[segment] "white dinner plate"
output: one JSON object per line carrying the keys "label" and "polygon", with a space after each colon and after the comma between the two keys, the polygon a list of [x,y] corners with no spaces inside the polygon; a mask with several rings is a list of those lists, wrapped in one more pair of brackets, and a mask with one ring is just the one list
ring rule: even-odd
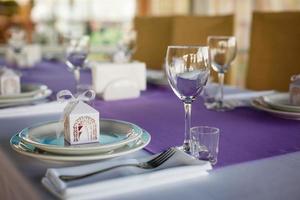
{"label": "white dinner plate", "polygon": [[108,119],[100,119],[100,137],[99,142],[87,144],[73,145],[68,144],[64,139],[63,131],[58,137],[56,132],[62,126],[60,126],[62,122],[57,121],[53,122],[44,123],[28,128],[23,129],[19,134],[19,136],[24,144],[28,144],[39,148],[45,151],[54,153],[58,154],[79,155],[93,154],[97,153],[108,152],[121,147],[127,144],[135,141],[139,139],[143,132],[141,128],[131,123],[123,121]]}
{"label": "white dinner plate", "polygon": [[151,139],[151,138],[150,134],[143,130],[143,132],[140,138],[136,141],[129,143],[126,145],[120,148],[107,152],[100,153],[96,154],[82,155],[62,155],[46,152],[40,149],[28,144],[24,144],[19,136],[19,134],[17,134],[11,138],[10,143],[11,147],[16,151],[21,154],[31,157],[47,161],[58,161],[67,162],[88,161],[92,161],[106,159],[124,155],[137,151],[143,148],[148,145]]}
{"label": "white dinner plate", "polygon": [[289,93],[278,93],[269,95],[263,97],[263,101],[273,108],[276,109],[284,111],[292,112],[296,112],[300,113],[300,106],[296,106],[291,104],[290,101],[289,97]]}
{"label": "white dinner plate", "polygon": [[155,85],[162,86],[166,86],[168,85],[168,81],[166,76],[164,72],[165,71],[159,70],[152,70],[148,69],[146,75],[147,73],[147,82]]}
{"label": "white dinner plate", "polygon": [[278,110],[271,107],[267,104],[264,102],[262,98],[258,98],[251,101],[251,105],[255,108],[259,110],[265,111],[276,116],[283,118],[296,120],[300,120],[300,113],[291,112]]}
{"label": "white dinner plate", "polygon": [[21,87],[21,93],[8,95],[0,95],[0,100],[9,100],[19,98],[29,98],[34,96],[41,92],[43,90],[44,90],[48,89],[46,85],[36,84],[22,84]]}
{"label": "white dinner plate", "polygon": [[36,101],[39,101],[45,99],[51,95],[52,93],[53,92],[49,89],[44,89],[46,90],[42,90],[38,93],[31,97],[26,97],[11,99],[0,99],[0,108],[8,107],[13,106],[23,105],[32,103]]}

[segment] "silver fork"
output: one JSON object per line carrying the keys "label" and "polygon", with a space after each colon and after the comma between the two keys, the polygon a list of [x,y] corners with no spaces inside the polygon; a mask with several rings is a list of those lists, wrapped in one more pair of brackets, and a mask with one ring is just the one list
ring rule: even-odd
{"label": "silver fork", "polygon": [[142,162],[134,164],[126,164],[113,166],[105,169],[100,170],[86,174],[80,175],[60,175],[59,178],[64,181],[69,181],[76,180],[88,177],[93,175],[111,170],[117,168],[127,166],[131,166],[138,167],[144,169],[153,169],[159,166],[169,159],[169,158],[175,154],[175,148],[171,148],[163,152],[154,158],[146,162]]}

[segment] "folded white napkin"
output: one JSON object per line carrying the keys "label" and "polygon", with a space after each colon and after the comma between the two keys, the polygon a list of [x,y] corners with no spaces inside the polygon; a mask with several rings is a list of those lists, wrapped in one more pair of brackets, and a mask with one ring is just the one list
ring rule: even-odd
{"label": "folded white napkin", "polygon": [[14,107],[10,108],[0,109],[0,118],[18,117],[27,116],[39,115],[50,114],[58,114],[62,113],[64,108],[66,105],[66,103],[52,102],[48,102],[50,103],[46,103],[28,106],[24,106]]}
{"label": "folded white napkin", "polygon": [[[224,103],[232,105],[234,107],[245,106],[249,106],[252,99],[262,96],[269,95],[274,93],[277,91],[271,90],[259,91],[255,91],[243,90],[235,87],[225,86],[224,89]],[[202,95],[208,107],[210,103],[214,102],[215,99],[218,94],[219,90],[219,88],[218,84],[209,84],[205,89]]]}
{"label": "folded white napkin", "polygon": [[146,90],[146,68],[145,63],[140,62],[122,63],[100,63],[94,62],[90,64],[92,68],[92,76],[93,88],[98,96],[102,97],[105,101],[114,100],[118,100],[122,99],[135,98],[139,96],[141,91]]}
{"label": "folded white napkin", "polygon": [[263,96],[269,95],[274,93],[277,91],[271,90],[268,90],[264,91],[249,91],[241,92],[233,94],[228,94],[224,95],[224,99],[225,101],[228,100],[250,100],[258,97]]}
{"label": "folded white napkin", "polygon": [[113,195],[117,195],[138,190],[161,185],[200,176],[207,175],[211,167],[210,163],[206,161],[200,161],[177,149],[175,154],[160,166],[154,169],[143,169],[131,166],[121,167],[104,172],[82,179],[66,182],[65,182],[58,178],[61,175],[80,175],[117,165],[131,163],[136,163],[149,160],[154,157],[152,157],[145,159],[134,159],[119,161],[121,160],[112,160],[91,164],[79,166],[54,169],[55,168],[48,169],[45,176],[42,180],[42,184],[52,193],[56,196],[62,199],[105,199]]}

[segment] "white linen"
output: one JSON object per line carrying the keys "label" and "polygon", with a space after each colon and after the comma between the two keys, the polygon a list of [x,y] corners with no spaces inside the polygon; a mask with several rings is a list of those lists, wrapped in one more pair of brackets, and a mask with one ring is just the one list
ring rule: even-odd
{"label": "white linen", "polygon": [[268,90],[264,91],[254,91],[244,92],[233,94],[228,94],[224,95],[224,99],[225,101],[228,100],[249,100],[262,96],[271,95],[269,94],[273,94],[276,92],[273,90]]}
{"label": "white linen", "polygon": [[[250,106],[250,102],[255,98],[262,96],[264,96],[276,93],[276,91],[272,90],[259,91],[255,91],[243,90],[236,87],[229,86],[225,86],[227,87],[224,87],[224,103],[234,107],[249,106]],[[215,100],[215,99],[219,94],[219,88],[218,84],[213,83],[206,86],[202,95],[204,99],[206,107],[209,108]]]}
{"label": "white linen", "polygon": [[52,102],[48,102],[50,103],[46,103],[28,106],[24,106],[14,107],[10,108],[0,109],[0,118],[20,117],[27,116],[39,115],[52,114],[58,114],[62,113],[64,108],[66,105],[66,103]]}
{"label": "white linen", "polygon": [[[65,182],[57,178],[61,175],[79,175],[121,164],[134,163],[145,161],[145,159],[132,159],[120,161],[119,160],[107,161],[91,164],[73,167],[69,167],[56,169],[48,169],[45,176],[42,180],[43,185],[51,192],[58,197],[62,199],[102,199],[114,195],[119,195],[124,193],[131,192],[155,186],[158,186],[191,178],[199,176],[207,175],[211,167],[210,163],[206,161],[200,161],[177,149],[176,153],[168,160],[160,166],[154,169],[143,169],[131,166],[116,168],[109,171],[100,173],[90,177],[78,180]],[[146,160],[153,158],[147,158]]]}

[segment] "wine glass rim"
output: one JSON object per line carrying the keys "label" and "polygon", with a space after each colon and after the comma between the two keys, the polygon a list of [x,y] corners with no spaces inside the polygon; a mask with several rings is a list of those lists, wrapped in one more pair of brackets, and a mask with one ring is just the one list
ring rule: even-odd
{"label": "wine glass rim", "polygon": [[168,48],[208,48],[208,46],[193,45],[169,45]]}

